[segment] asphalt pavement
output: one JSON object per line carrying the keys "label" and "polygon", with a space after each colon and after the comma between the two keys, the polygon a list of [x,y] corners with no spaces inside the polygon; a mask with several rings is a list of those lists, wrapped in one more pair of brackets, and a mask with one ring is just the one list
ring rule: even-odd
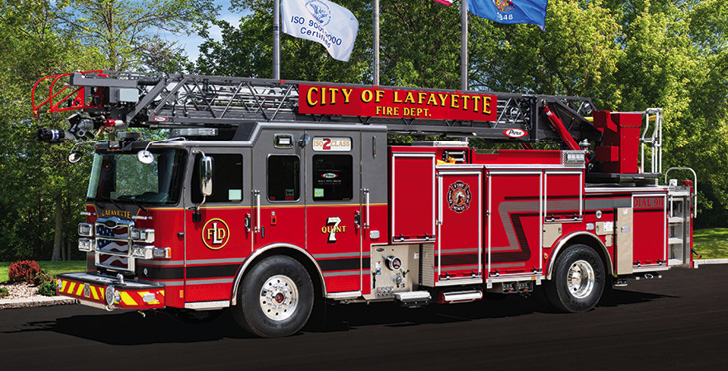
{"label": "asphalt pavement", "polygon": [[503,369],[656,370],[715,369],[726,363],[726,346],[728,342],[728,265],[704,265],[696,270],[677,269],[664,273],[661,280],[629,281],[629,286],[617,289],[592,311],[576,314],[552,313],[533,300],[516,295],[468,304],[430,306],[419,309],[398,308],[391,304],[356,304],[332,307],[322,327],[307,330],[291,337],[276,339],[257,339],[241,331],[227,313],[210,324],[191,325],[179,322],[165,313],[142,315],[136,312],[108,312],[78,305],[0,310],[0,368],[4,370],[48,369],[142,369],[231,369],[304,370],[313,369],[422,370]]}

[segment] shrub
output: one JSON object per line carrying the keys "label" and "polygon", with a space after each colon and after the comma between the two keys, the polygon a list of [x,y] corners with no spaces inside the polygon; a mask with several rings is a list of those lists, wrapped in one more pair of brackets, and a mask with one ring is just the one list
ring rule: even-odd
{"label": "shrub", "polygon": [[0,287],[0,298],[3,298],[9,295],[9,293],[8,289],[4,287]]}
{"label": "shrub", "polygon": [[24,260],[22,261],[18,261],[10,264],[9,269],[8,276],[11,282],[23,282],[34,283],[36,278],[40,273],[41,269],[37,262],[30,260]]}
{"label": "shrub", "polygon": [[53,279],[44,269],[41,269],[39,273],[33,278],[33,282],[35,285],[39,285],[46,282],[50,282],[54,280]]}
{"label": "shrub", "polygon": [[56,286],[53,282],[46,281],[42,283],[41,283],[38,288],[38,294],[45,296],[53,296],[57,295],[56,290]]}

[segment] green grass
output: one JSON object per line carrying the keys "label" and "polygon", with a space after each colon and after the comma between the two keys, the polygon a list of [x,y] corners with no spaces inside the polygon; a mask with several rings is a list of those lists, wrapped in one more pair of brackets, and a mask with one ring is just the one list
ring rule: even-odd
{"label": "green grass", "polygon": [[728,228],[707,228],[707,229],[694,230],[693,235],[694,249],[702,255],[702,259],[724,259],[728,258]]}
{"label": "green grass", "polygon": [[[38,261],[40,267],[46,271],[52,277],[60,273],[79,272],[86,272],[86,261]],[[0,262],[0,282],[5,282],[9,280],[8,273],[10,262]]]}

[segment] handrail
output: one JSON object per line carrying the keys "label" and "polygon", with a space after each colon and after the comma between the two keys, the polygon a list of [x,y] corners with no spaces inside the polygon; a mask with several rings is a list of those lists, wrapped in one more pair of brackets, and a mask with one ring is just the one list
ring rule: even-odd
{"label": "handrail", "polygon": [[670,167],[665,173],[665,184],[667,184],[667,177],[669,172],[673,170],[687,170],[691,172],[692,172],[694,179],[693,178],[693,183],[694,191],[693,189],[694,205],[694,218],[697,218],[698,209],[697,202],[698,189],[697,180],[697,175],[695,171],[691,168],[687,167]]}

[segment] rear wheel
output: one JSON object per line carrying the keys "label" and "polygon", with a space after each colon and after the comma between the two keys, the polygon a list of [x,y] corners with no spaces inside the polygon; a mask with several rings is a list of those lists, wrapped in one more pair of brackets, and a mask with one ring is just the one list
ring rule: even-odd
{"label": "rear wheel", "polygon": [[569,247],[558,256],[553,268],[552,279],[546,282],[544,286],[547,299],[556,309],[567,312],[583,312],[592,309],[599,301],[604,290],[605,282],[605,271],[604,266],[598,254],[588,246],[581,244],[577,244]]}
{"label": "rear wheel", "polygon": [[314,292],[313,285],[305,268],[293,258],[286,256],[273,256],[264,259],[254,266],[241,282],[238,292],[238,304],[233,310],[234,319],[246,330],[261,337],[275,337],[286,336],[296,333],[306,324],[312,311]]}

